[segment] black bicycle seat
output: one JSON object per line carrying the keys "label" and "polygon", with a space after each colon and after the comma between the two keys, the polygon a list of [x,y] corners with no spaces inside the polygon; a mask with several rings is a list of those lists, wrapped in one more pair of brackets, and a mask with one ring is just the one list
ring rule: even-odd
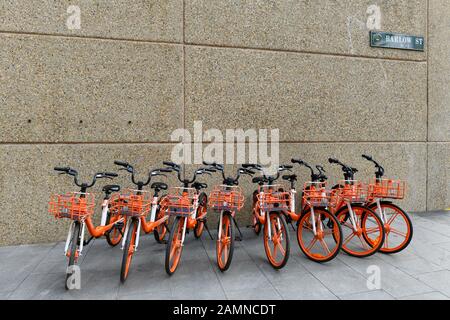
{"label": "black bicycle seat", "polygon": [[266,182],[266,178],[265,180],[264,177],[254,177],[252,180],[253,183],[261,183]]}
{"label": "black bicycle seat", "polygon": [[118,185],[105,185],[102,189],[103,192],[108,193],[116,192],[120,191],[121,187]]}
{"label": "black bicycle seat", "polygon": [[293,181],[297,181],[297,175],[293,174],[291,175],[283,175],[282,178],[284,180],[292,182]]}
{"label": "black bicycle seat", "polygon": [[155,182],[151,184],[151,189],[166,190],[168,189],[168,185],[166,183],[160,182]]}
{"label": "black bicycle seat", "polygon": [[192,184],[192,187],[196,189],[196,190],[205,189],[209,186],[205,183],[196,182]]}

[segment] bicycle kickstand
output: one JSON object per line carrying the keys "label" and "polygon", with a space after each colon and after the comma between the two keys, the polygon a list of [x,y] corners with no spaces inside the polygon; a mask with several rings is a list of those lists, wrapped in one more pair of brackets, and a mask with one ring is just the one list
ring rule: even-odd
{"label": "bicycle kickstand", "polygon": [[206,221],[204,221],[204,226],[207,231],[207,232],[209,235],[212,241],[213,240],[214,240],[213,236],[211,234]]}
{"label": "bicycle kickstand", "polygon": [[243,237],[243,236],[239,227],[237,223],[237,222],[233,216],[233,220],[235,225],[238,231],[239,235],[240,236],[236,236],[235,239],[235,240],[240,241],[242,241]]}

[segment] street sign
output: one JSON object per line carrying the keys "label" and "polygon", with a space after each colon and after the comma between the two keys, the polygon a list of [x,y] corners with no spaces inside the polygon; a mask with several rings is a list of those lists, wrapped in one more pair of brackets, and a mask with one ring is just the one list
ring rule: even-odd
{"label": "street sign", "polygon": [[425,43],[424,37],[394,33],[374,31],[370,31],[370,43],[371,47],[387,48],[408,50],[419,51],[424,51],[424,47]]}

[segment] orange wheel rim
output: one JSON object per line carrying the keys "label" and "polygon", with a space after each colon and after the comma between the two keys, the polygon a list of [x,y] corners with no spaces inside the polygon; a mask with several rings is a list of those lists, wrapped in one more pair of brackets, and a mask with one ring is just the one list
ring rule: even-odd
{"label": "orange wheel rim", "polygon": [[230,221],[229,216],[225,215],[222,218],[222,225],[221,238],[217,240],[217,258],[218,264],[220,268],[225,268],[226,265],[228,261],[229,257],[231,243],[230,232]]}
{"label": "orange wheel rim", "polygon": [[[282,223],[278,221],[279,217],[276,215],[270,215],[268,222],[268,226],[265,230],[264,241],[264,245],[266,250],[267,256],[271,264],[275,266],[279,266],[282,265],[284,258],[286,254],[286,250],[283,244],[283,240],[286,240],[286,231]],[[272,238],[270,241],[268,235],[268,230],[269,226],[271,229],[271,234]],[[279,261],[276,257],[280,256]]]}
{"label": "orange wheel rim", "polygon": [[[383,227],[379,220],[374,218],[372,212],[361,208],[352,208],[355,214],[357,230],[355,232],[350,218],[347,214],[349,210],[344,210],[338,215],[338,219],[341,223],[343,235],[342,249],[348,253],[355,256],[364,256],[373,253],[378,250],[379,241],[382,241],[380,234]],[[370,237],[365,239],[364,234],[368,235]],[[370,227],[368,224],[369,218],[371,222]],[[365,212],[364,218],[362,219],[363,212]]]}
{"label": "orange wheel rim", "polygon": [[[411,227],[409,222],[404,213],[396,207],[388,204],[383,204],[382,208],[385,212],[387,220],[384,223],[385,236],[383,245],[380,249],[380,251],[385,252],[396,252],[403,248],[410,238],[411,236]],[[386,214],[386,209],[390,209],[395,212],[392,214]],[[364,235],[373,246],[372,240],[365,233]],[[405,225],[403,226],[399,226],[398,223]],[[400,243],[396,240],[400,239]]]}
{"label": "orange wheel rim", "polygon": [[135,243],[137,231],[137,226],[136,223],[132,231],[133,233],[128,250],[127,259],[125,269],[125,278],[128,276],[129,270],[134,252],[135,248]]}
{"label": "orange wheel rim", "polygon": [[340,249],[341,233],[337,224],[335,222],[330,229],[323,221],[333,221],[329,212],[316,209],[315,212],[315,222],[316,234],[314,234],[313,227],[311,223],[311,211],[302,216],[299,222],[297,233],[298,242],[302,250],[307,256],[316,261],[326,261],[336,254],[336,252]]}
{"label": "orange wheel rim", "polygon": [[171,262],[170,271],[173,272],[175,271],[179,263],[181,255],[182,246],[181,242],[183,230],[184,222],[184,218],[179,220],[178,224],[178,228],[175,235],[174,236],[171,244],[170,253],[170,260]]}

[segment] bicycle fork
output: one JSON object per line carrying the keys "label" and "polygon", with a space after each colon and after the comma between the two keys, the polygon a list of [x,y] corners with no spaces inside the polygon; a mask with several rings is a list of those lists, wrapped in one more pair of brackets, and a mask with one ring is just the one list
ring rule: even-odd
{"label": "bicycle fork", "polygon": [[356,223],[356,217],[354,212],[351,206],[350,202],[347,202],[347,206],[349,211],[350,221],[351,219],[352,226],[355,232],[359,231],[358,230]]}
{"label": "bicycle fork", "polygon": [[68,256],[67,255],[69,248],[70,243],[74,230],[76,222],[81,223],[81,232],[77,240],[79,243],[79,247],[78,252],[79,256],[81,256],[84,244],[85,226],[85,222],[72,221],[70,225],[68,234],[66,240],[64,251],[64,255]]}
{"label": "bicycle fork", "polygon": [[380,199],[377,199],[376,201],[377,207],[378,213],[379,211],[379,216],[382,221],[382,222],[384,226],[386,219],[387,221],[384,210],[382,210],[381,203]]}
{"label": "bicycle fork", "polygon": [[[138,224],[136,232],[136,237],[134,247],[134,251],[138,251],[137,250],[139,244],[141,225],[141,219],[136,219],[138,220]],[[129,227],[131,218],[129,218],[126,224],[125,231],[123,235],[121,249],[123,250],[125,246],[125,244],[127,237],[128,232],[130,232]]]}

